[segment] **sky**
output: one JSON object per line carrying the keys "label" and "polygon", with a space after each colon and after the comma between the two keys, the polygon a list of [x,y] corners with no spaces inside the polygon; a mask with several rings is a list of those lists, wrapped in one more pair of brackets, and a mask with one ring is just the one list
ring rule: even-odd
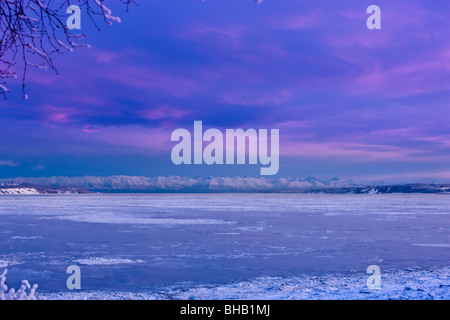
{"label": "sky", "polygon": [[[178,128],[193,130],[194,121],[202,121],[205,128],[280,129],[280,167],[277,177],[299,177],[312,176],[325,179],[336,177],[361,181],[408,182],[450,181],[450,37],[450,2],[445,0],[434,1],[340,0],[265,0],[259,4],[251,0],[139,0],[140,7],[132,6],[128,13],[119,1],[109,0],[107,4],[123,22],[111,26],[101,23],[99,32],[82,13],[82,31],[87,37],[79,42],[91,45],[53,58],[59,73],[30,69],[27,75],[27,101],[22,97],[19,80],[7,82],[11,92],[0,103],[0,178],[20,177],[137,175],[148,176],[259,176],[261,165],[174,165],[171,160],[171,133]],[[374,4],[381,8],[381,30],[369,30],[366,25],[368,6]]]}

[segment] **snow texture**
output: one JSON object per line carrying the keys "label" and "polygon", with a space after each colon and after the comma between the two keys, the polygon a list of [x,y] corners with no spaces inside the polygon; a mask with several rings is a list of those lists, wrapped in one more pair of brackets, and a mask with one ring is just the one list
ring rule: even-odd
{"label": "snow texture", "polygon": [[[444,299],[450,298],[449,276],[450,244],[450,197],[446,194],[375,194],[353,195],[286,194],[86,194],[82,195],[38,195],[30,197],[15,195],[0,198],[0,271],[8,267],[8,286],[15,288],[28,287],[21,279],[26,279],[39,284],[38,299]],[[81,267],[81,291],[71,291],[66,287],[67,269],[71,264]],[[369,290],[365,284],[369,276],[366,271],[371,264],[381,268],[381,290]]]}
{"label": "snow texture", "polygon": [[196,286],[189,283],[183,283],[168,287],[161,288],[156,292],[125,292],[111,291],[107,292],[93,291],[70,293],[42,294],[38,298],[45,299],[86,300],[92,299],[99,300],[133,299],[133,300],[225,300],[229,299],[238,300],[350,300],[385,300],[389,299],[446,300],[450,299],[450,268],[441,269],[433,268],[425,269],[415,268],[382,274],[382,285],[380,289],[368,289],[366,285],[367,275],[363,274],[343,275],[338,274],[318,276],[307,276],[286,278],[274,277],[262,277],[248,281],[215,286],[211,285]]}

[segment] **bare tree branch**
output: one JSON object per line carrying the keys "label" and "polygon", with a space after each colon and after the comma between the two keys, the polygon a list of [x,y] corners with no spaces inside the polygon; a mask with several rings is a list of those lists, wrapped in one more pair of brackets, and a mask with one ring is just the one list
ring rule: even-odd
{"label": "bare tree branch", "polygon": [[[78,47],[84,47],[89,46],[75,42],[86,37],[75,30],[70,30],[66,25],[67,15],[66,10],[71,5],[76,5],[89,16],[91,21],[99,29],[96,19],[101,19],[108,24],[115,22],[120,22],[120,18],[112,16],[111,10],[104,4],[113,0],[0,0],[0,94],[6,98],[6,94],[10,90],[5,86],[8,79],[22,77],[22,90],[24,98],[28,99],[25,88],[28,66],[44,70],[50,69],[58,73],[52,59],[53,54],[60,54]],[[136,4],[134,0],[116,0],[125,4],[128,12],[129,5]],[[18,76],[18,69],[22,69]]]}

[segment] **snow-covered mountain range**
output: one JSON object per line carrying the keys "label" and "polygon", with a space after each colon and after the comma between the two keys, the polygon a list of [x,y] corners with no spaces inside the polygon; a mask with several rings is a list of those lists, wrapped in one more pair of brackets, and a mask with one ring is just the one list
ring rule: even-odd
{"label": "snow-covered mountain range", "polygon": [[301,178],[270,178],[263,177],[259,178],[245,177],[203,177],[197,178],[173,176],[161,177],[125,176],[119,176],[98,177],[94,176],[72,177],[50,177],[26,178],[0,179],[0,189],[2,186],[27,185],[35,185],[57,187],[77,187],[86,189],[91,191],[108,192],[222,192],[241,192],[288,191],[318,189],[329,188],[337,188],[354,187],[359,186],[352,181],[335,178],[328,180],[320,180],[313,177]]}
{"label": "snow-covered mountain range", "polygon": [[55,194],[100,192],[111,193],[126,193],[177,192],[205,193],[226,192],[244,192],[322,193],[343,194],[348,193],[361,194],[392,193],[450,193],[450,184],[436,183],[429,184],[417,183],[392,185],[382,184],[359,184],[352,181],[335,178],[328,180],[321,180],[313,177],[299,178],[285,178],[263,177],[258,178],[248,177],[200,177],[196,178],[175,176],[159,177],[129,176],[118,175],[105,177],[92,176],[72,177],[47,177],[0,179],[0,194],[42,194],[57,193]]}

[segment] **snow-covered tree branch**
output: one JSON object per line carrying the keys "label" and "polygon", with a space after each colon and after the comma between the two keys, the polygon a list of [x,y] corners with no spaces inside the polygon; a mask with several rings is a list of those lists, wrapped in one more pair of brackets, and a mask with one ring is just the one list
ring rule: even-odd
{"label": "snow-covered tree branch", "polygon": [[4,272],[0,274],[0,300],[36,300],[35,292],[38,287],[37,283],[32,286],[30,284],[27,280],[23,280],[21,286],[16,292],[14,288],[7,289],[9,288],[6,284],[6,278],[7,270],[5,267]]}
{"label": "snow-covered tree branch", "polygon": [[[0,0],[0,93],[5,97],[9,90],[6,86],[8,79],[21,77],[23,96],[27,98],[25,89],[27,69],[31,67],[45,70],[50,69],[57,71],[52,59],[53,55],[71,51],[75,48],[89,45],[77,43],[85,36],[75,29],[71,30],[66,26],[67,15],[67,8],[72,5],[76,5],[87,15],[97,28],[99,28],[97,21],[100,19],[109,24],[121,21],[118,17],[113,16],[111,11],[106,5],[114,0]],[[116,0],[125,4],[127,8],[132,4],[136,4],[134,0]]]}

